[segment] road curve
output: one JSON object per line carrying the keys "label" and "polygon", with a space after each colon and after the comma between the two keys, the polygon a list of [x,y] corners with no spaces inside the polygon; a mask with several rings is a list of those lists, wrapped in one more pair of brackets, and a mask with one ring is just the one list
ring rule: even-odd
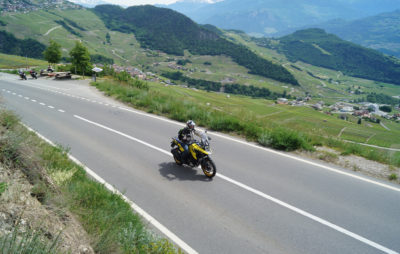
{"label": "road curve", "polygon": [[181,125],[173,121],[129,109],[116,102],[101,96],[86,85],[72,81],[60,82],[41,79],[22,81],[16,76],[0,73],[0,92],[6,106],[19,114],[23,122],[52,141],[71,148],[71,154],[124,194],[195,250],[200,253],[398,253],[400,249],[400,201],[400,189],[394,185],[365,177],[352,172],[285,154],[275,152],[212,132],[213,157],[218,169],[218,175],[211,182],[199,171],[175,165],[168,153],[170,137],[175,136]]}

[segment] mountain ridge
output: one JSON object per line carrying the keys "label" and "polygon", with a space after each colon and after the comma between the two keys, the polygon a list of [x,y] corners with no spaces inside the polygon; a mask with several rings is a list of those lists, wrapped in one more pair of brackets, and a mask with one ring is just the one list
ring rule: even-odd
{"label": "mountain ridge", "polygon": [[383,0],[378,2],[373,0],[355,0],[350,2],[342,0],[336,0],[327,2],[323,2],[315,0],[308,1],[300,0],[285,1],[271,0],[256,0],[252,1],[230,0],[226,0],[213,4],[192,4],[192,8],[190,8],[190,3],[185,1],[167,5],[167,7],[181,12],[200,24],[204,24],[208,23],[224,29],[239,29],[251,34],[266,35],[273,35],[281,31],[291,28],[321,23],[333,19],[341,18],[350,20],[365,17],[387,11],[392,11],[397,8],[400,8],[400,0]]}
{"label": "mountain ridge", "polygon": [[369,49],[353,43],[343,40],[336,35],[327,33],[323,30],[318,28],[299,30],[292,34],[282,37],[278,39],[278,44],[274,46],[270,43],[269,39],[256,39],[259,45],[269,47],[274,47],[279,51],[286,55],[291,62],[302,61],[313,65],[340,71],[347,75],[400,85],[400,59],[391,58],[375,50]]}
{"label": "mountain ridge", "polygon": [[250,73],[259,75],[295,85],[299,85],[291,73],[283,67],[261,57],[257,55],[244,46],[233,43],[221,37],[212,30],[203,28],[184,15],[170,9],[155,7],[150,5],[130,7],[126,9],[113,5],[99,5],[94,8],[94,12],[100,17],[109,29],[119,31],[125,33],[134,33],[142,47],[158,50],[171,54],[179,55],[183,55],[184,50],[189,50],[191,53],[201,55],[225,55],[229,56],[237,63],[249,69]]}
{"label": "mountain ridge", "polygon": [[370,48],[378,50],[386,54],[392,55],[400,58],[400,8],[392,12],[387,12],[357,20],[351,21],[337,20],[328,22],[314,26],[326,30],[327,32],[335,34],[344,39],[361,45]]}

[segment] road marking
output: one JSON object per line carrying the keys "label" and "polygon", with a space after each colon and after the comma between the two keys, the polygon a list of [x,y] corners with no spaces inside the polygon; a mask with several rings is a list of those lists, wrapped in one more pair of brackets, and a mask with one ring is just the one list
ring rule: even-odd
{"label": "road marking", "polygon": [[[243,141],[242,140],[218,133],[209,131],[208,133],[215,136],[242,144],[248,146],[278,155],[295,160],[311,165],[327,170],[332,172],[350,177],[372,184],[399,192],[400,192],[400,188],[369,179],[356,175],[328,166],[294,156],[277,151],[264,147],[251,143]],[[184,124],[179,122],[168,119],[158,116],[132,109],[118,106],[116,108],[136,114],[156,119],[160,120],[180,126],[184,126]],[[30,86],[39,89],[45,90],[46,89],[35,86],[26,84],[22,84],[20,85]],[[96,101],[87,99],[86,100],[91,102],[96,103]],[[69,90],[71,89],[54,88],[55,89]],[[67,96],[71,96],[69,94],[61,93]],[[14,92],[13,95],[17,95]],[[393,150],[389,148],[388,150]]]}
{"label": "road marking", "polygon": [[34,102],[38,102],[36,100],[33,99],[30,101]]}
{"label": "road marking", "polygon": [[48,106],[49,108],[54,109],[54,107],[52,106]]}
{"label": "road marking", "polygon": [[65,113],[65,111],[61,109],[57,110],[62,113]]}
{"label": "road marking", "polygon": [[45,106],[47,104],[43,103],[38,103],[41,105]]}
{"label": "road marking", "polygon": [[[177,236],[164,226],[153,217],[136,204],[107,182],[93,171],[70,154],[68,152],[68,157],[77,164],[83,167],[86,172],[97,181],[102,184],[108,189],[112,192],[122,197],[124,201],[128,203],[134,211],[135,211],[155,227],[172,241],[178,246],[185,252],[189,254],[198,254],[198,252],[196,251],[187,244]],[[54,143],[45,137],[28,126],[23,124],[27,129],[33,132],[52,146],[57,147]]]}
{"label": "road marking", "polygon": [[[239,143],[248,146],[278,155],[295,160],[311,165],[322,168],[329,171],[339,174],[354,178],[365,182],[380,186],[395,191],[400,192],[400,188],[396,187],[386,184],[349,173],[342,170],[336,169],[332,167],[324,165],[311,161],[287,154],[271,149],[264,147],[235,138],[225,135],[210,131],[208,133],[218,137]],[[184,126],[184,124],[168,119],[158,116],[153,115],[136,110],[131,109],[122,107],[118,107],[119,109],[130,112],[136,114],[160,120],[180,126]]]}
{"label": "road marking", "polygon": [[23,97],[27,100],[29,100],[29,97]]}
{"label": "road marking", "polygon": [[[305,211],[295,207],[287,203],[275,198],[255,189],[221,174],[218,172],[216,176],[237,186],[281,206],[310,219],[328,227],[346,235],[352,238],[384,252],[392,254],[398,254],[398,253],[381,245],[352,232],[325,220]],[[142,144],[153,149],[172,157],[172,155],[170,152],[157,147],[146,142],[126,134],[103,125],[89,120],[74,114],[74,117],[81,120],[96,126],[114,133],[124,137]]]}

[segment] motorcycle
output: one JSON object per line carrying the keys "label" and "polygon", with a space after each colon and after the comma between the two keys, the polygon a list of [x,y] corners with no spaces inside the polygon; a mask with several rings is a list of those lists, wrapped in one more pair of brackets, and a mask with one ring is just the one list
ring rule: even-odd
{"label": "motorcycle", "polygon": [[30,71],[30,74],[33,79],[37,79],[37,73],[34,71]]}
{"label": "motorcycle", "polygon": [[193,168],[196,167],[201,166],[203,173],[209,178],[213,178],[216,174],[216,167],[210,156],[212,153],[210,147],[209,141],[211,138],[207,136],[206,131],[202,136],[200,142],[195,140],[188,144],[189,155],[185,162],[182,155],[185,150],[184,145],[177,137],[173,137],[171,143],[171,152],[177,165],[186,165]]}
{"label": "motorcycle", "polygon": [[19,74],[22,80],[27,80],[27,78],[25,72],[20,72]]}

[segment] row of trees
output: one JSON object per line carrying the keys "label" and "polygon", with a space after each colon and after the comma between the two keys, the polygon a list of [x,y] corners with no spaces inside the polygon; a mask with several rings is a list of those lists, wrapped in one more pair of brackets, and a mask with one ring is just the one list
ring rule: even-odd
{"label": "row of trees", "polygon": [[354,100],[354,102],[367,102],[383,104],[396,105],[400,104],[400,100],[396,98],[394,98],[385,94],[372,92],[366,95],[368,96],[360,98]]}
{"label": "row of trees", "polygon": [[182,72],[176,71],[178,72],[164,72],[162,75],[165,77],[176,81],[177,80],[184,82],[190,87],[194,87],[198,89],[209,91],[214,91],[218,92],[221,91],[221,87],[225,88],[224,89],[225,93],[236,94],[250,96],[255,98],[259,98],[274,99],[281,97],[285,97],[289,98],[290,94],[288,96],[285,90],[283,94],[277,93],[272,93],[269,89],[261,87],[256,87],[251,85],[249,86],[237,84],[227,84],[223,85],[219,82],[210,81],[199,79],[195,79],[184,76]]}
{"label": "row of trees", "polygon": [[[88,49],[80,42],[77,40],[74,47],[69,53],[72,66],[71,67],[71,71],[85,75],[85,73],[90,73],[92,68],[91,59]],[[61,49],[61,45],[56,42],[51,40],[49,45],[43,53],[45,59],[51,64],[55,64],[60,62],[62,56]]]}

